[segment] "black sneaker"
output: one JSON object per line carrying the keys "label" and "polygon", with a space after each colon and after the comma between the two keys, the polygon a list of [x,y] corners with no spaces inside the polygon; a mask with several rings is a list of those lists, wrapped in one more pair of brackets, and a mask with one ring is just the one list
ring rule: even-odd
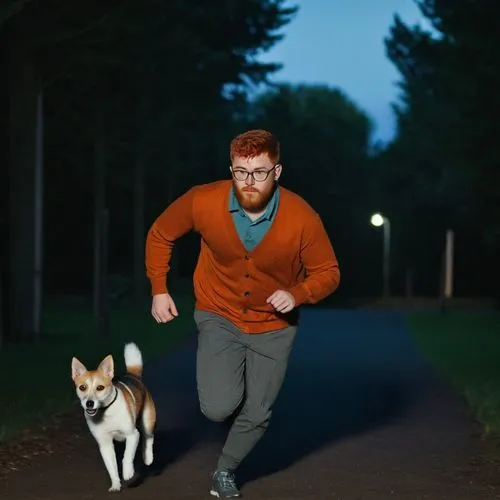
{"label": "black sneaker", "polygon": [[225,499],[240,498],[241,496],[240,492],[236,486],[235,480],[234,473],[226,470],[218,470],[213,474],[212,481],[212,487],[210,491],[210,494],[220,499]]}

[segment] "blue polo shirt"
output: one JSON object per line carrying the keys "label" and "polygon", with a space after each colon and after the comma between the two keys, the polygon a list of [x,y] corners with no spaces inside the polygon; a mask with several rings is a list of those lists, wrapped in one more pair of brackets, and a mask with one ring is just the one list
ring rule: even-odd
{"label": "blue polo shirt", "polygon": [[233,186],[231,189],[229,204],[229,210],[232,214],[233,220],[240,239],[247,250],[250,251],[260,242],[270,227],[277,212],[279,201],[279,185],[275,190],[273,195],[268,204],[265,213],[260,217],[254,221],[251,220],[241,207],[234,193]]}

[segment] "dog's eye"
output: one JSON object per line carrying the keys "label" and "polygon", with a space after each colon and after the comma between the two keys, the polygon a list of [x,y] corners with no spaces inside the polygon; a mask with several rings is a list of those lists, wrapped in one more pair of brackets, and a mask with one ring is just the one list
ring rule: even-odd
{"label": "dog's eye", "polygon": [[84,391],[88,388],[87,387],[86,385],[80,385],[79,388],[79,390],[83,392]]}
{"label": "dog's eye", "polygon": [[97,387],[97,391],[102,391],[104,390],[104,386],[102,385],[98,385]]}

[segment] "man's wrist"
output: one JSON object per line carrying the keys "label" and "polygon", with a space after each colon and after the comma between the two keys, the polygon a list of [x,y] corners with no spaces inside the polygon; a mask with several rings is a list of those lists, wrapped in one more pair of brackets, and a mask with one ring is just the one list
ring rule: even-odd
{"label": "man's wrist", "polygon": [[150,280],[151,286],[151,294],[152,296],[169,293],[168,292],[168,291],[165,278],[156,278]]}
{"label": "man's wrist", "polygon": [[287,292],[291,294],[293,298],[295,303],[294,308],[298,307],[306,302],[309,296],[308,291],[306,287],[302,282],[290,289],[286,290]]}

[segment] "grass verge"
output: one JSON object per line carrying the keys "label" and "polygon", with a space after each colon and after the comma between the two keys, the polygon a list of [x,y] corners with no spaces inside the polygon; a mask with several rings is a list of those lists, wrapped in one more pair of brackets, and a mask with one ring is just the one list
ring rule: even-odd
{"label": "grass verge", "polygon": [[500,314],[490,314],[446,313],[448,314],[412,315],[408,316],[408,323],[424,355],[440,374],[448,378],[468,403],[476,419],[484,426],[485,434],[495,438],[500,438]]}
{"label": "grass verge", "polygon": [[76,398],[71,378],[71,359],[74,354],[89,368],[95,366],[108,353],[113,354],[118,372],[124,369],[123,344],[131,340],[138,344],[146,360],[152,356],[164,354],[194,330],[192,311],[195,300],[189,296],[178,296],[176,302],[180,316],[167,325],[157,325],[149,314],[149,304],[139,311],[125,307],[115,307],[110,312],[111,336],[105,339],[97,338],[93,332],[93,323],[91,309],[88,305],[54,301],[48,302],[43,312],[43,340],[41,345],[6,345],[0,353],[0,383],[2,398],[0,409],[0,443],[9,441],[21,430],[44,422],[53,416],[70,409]]}

